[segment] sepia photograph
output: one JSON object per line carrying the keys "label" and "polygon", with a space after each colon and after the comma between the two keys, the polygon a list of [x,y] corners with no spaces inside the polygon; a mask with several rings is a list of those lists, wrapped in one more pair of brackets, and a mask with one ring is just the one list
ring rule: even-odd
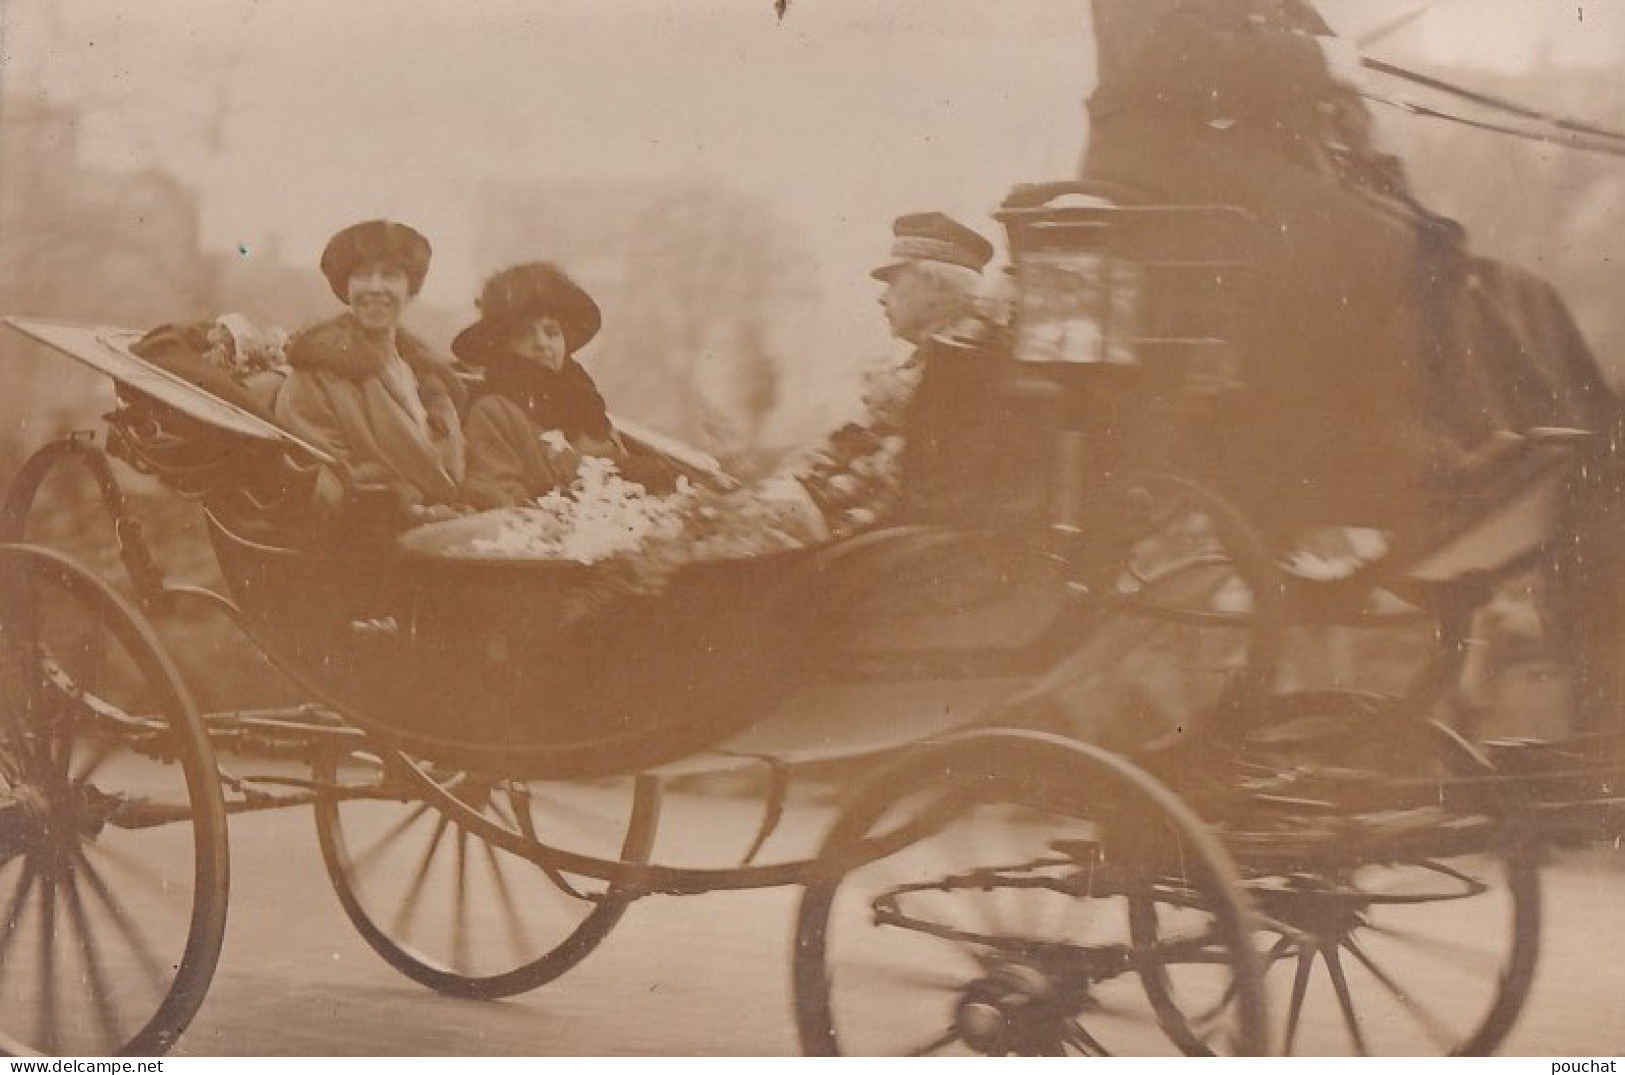
{"label": "sepia photograph", "polygon": [[1625,0],[281,0],[0,0],[0,1057],[1616,1056],[1625,1050],[1625,81]]}

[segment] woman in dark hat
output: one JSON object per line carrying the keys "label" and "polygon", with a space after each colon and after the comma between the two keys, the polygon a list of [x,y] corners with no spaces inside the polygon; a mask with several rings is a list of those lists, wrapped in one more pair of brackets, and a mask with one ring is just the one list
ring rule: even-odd
{"label": "woman in dark hat", "polygon": [[[328,450],[344,464],[351,487],[385,487],[393,493],[406,519],[439,513],[456,503],[463,470],[463,437],[458,414],[465,394],[450,364],[400,325],[403,311],[422,286],[432,253],[428,241],[414,229],[393,221],[373,220],[350,226],[329,239],[320,266],[336,297],[349,308],[345,313],[301,331],[288,348],[290,373],[274,404],[275,417],[284,427]],[[342,487],[319,491],[320,498],[333,503],[343,497]]]}
{"label": "woman in dark hat", "polygon": [[596,384],[574,356],[597,335],[603,319],[595,301],[556,265],[534,261],[507,268],[488,279],[477,302],[481,317],[458,335],[451,346],[456,357],[484,371],[484,382],[469,412],[467,422],[468,451],[463,496],[469,504],[482,509],[524,504],[571,482],[582,454],[628,461]]}

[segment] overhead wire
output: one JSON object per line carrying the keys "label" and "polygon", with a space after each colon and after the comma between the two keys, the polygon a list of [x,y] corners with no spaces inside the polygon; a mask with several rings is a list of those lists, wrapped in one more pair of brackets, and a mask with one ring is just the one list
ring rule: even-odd
{"label": "overhead wire", "polygon": [[1354,45],[1363,52],[1358,62],[1367,70],[1461,100],[1488,111],[1501,113],[1518,121],[1510,123],[1466,115],[1431,104],[1379,92],[1366,86],[1357,89],[1364,98],[1425,118],[1442,120],[1494,133],[1596,154],[1625,157],[1625,133],[1590,122],[1559,115],[1363,54],[1370,46],[1408,27],[1439,6],[1443,0],[1426,0],[1418,5],[1353,37]]}

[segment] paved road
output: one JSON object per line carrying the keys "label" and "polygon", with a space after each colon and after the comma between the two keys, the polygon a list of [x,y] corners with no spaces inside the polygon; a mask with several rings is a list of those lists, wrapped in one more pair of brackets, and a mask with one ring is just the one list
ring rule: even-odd
{"label": "paved road", "polygon": [[[294,811],[233,821],[234,889],[226,948],[209,998],[175,1055],[600,1055],[795,1055],[798,1051],[790,998],[789,961],[797,892],[785,889],[682,897],[651,897],[635,905],[602,947],[559,981],[511,1000],[482,1003],[441,997],[397,975],[372,953],[347,923],[324,877],[308,811]],[[1625,1001],[1625,851],[1595,849],[1563,856],[1546,872],[1545,943],[1533,997],[1503,1053],[1527,1055],[1625,1052],[1625,1027],[1617,1017]],[[737,799],[713,796],[689,800],[679,796],[670,823],[711,840],[748,830],[749,819]],[[716,863],[718,847],[680,841],[662,853]]]}

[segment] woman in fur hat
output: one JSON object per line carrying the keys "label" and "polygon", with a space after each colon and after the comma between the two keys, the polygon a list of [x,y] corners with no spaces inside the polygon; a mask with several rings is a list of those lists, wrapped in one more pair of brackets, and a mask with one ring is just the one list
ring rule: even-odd
{"label": "woman in fur hat", "polygon": [[[333,235],[322,254],[321,269],[336,296],[349,308],[344,314],[301,331],[291,343],[288,355],[290,373],[273,407],[277,420],[292,432],[328,450],[344,464],[351,487],[389,489],[407,520],[444,514],[456,503],[463,470],[463,439],[459,415],[465,392],[448,362],[400,325],[403,311],[422,286],[432,253],[428,241],[414,229],[396,222],[377,220],[353,225]],[[327,489],[317,494],[329,503],[342,499],[343,489]]]}
{"label": "woman in fur hat", "polygon": [[548,262],[530,262],[507,268],[487,280],[478,302],[481,318],[458,335],[451,346],[458,359],[484,370],[484,382],[470,409],[466,426],[468,445],[463,495],[468,504],[484,509],[524,504],[572,482],[581,455],[599,455],[629,463],[594,381],[574,357],[601,329],[601,314],[596,302],[561,270]]}

